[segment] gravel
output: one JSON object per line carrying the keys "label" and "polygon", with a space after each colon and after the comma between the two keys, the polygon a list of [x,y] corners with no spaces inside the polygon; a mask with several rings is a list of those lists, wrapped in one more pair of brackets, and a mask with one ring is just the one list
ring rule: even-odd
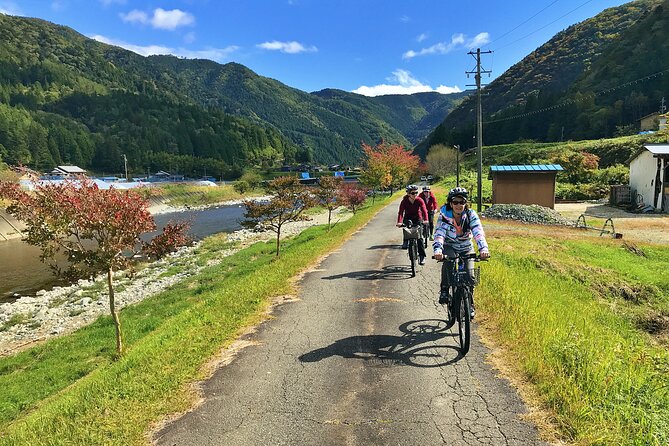
{"label": "gravel", "polygon": [[552,209],[537,205],[505,204],[495,204],[480,214],[486,218],[506,220],[512,220],[532,224],[552,225],[573,226],[574,222],[564,217],[556,211]]}

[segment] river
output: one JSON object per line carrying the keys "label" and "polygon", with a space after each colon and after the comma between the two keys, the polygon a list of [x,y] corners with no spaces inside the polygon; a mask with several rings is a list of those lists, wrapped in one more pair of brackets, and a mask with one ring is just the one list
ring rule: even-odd
{"label": "river", "polygon": [[[12,301],[15,294],[26,295],[32,295],[42,289],[48,289],[56,285],[65,285],[57,280],[49,268],[39,260],[40,250],[18,239],[0,242],[0,302]],[[191,222],[190,235],[197,240],[219,232],[230,232],[240,229],[240,222],[243,218],[244,207],[239,205],[210,208],[202,210],[191,210],[180,212],[160,214],[153,217],[159,230],[172,220],[187,220]]]}

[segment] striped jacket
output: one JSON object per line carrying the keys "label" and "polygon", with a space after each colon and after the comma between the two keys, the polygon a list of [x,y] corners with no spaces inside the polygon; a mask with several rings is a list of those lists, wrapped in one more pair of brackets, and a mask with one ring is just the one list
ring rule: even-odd
{"label": "striped jacket", "polygon": [[460,235],[456,235],[456,228],[452,209],[447,209],[447,205],[441,207],[435,230],[433,248],[435,254],[442,253],[443,245],[450,246],[455,252],[467,252],[473,250],[472,237],[478,245],[479,252],[488,252],[488,246],[483,228],[479,217],[474,210],[469,209],[463,214],[461,223],[466,230]]}

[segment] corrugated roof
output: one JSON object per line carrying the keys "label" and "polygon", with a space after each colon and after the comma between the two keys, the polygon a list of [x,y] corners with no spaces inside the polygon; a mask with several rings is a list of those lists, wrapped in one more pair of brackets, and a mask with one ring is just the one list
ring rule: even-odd
{"label": "corrugated roof", "polygon": [[652,153],[657,155],[660,154],[669,154],[669,144],[648,144],[643,146]]}
{"label": "corrugated roof", "polygon": [[539,164],[535,165],[506,165],[490,166],[490,172],[537,172],[558,171],[562,171],[564,170],[561,165],[557,164]]}

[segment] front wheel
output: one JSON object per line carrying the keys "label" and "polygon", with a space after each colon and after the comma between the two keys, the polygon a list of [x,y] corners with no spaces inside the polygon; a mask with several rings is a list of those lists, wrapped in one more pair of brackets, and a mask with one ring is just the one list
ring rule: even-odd
{"label": "front wheel", "polygon": [[463,356],[466,355],[470,348],[471,328],[471,316],[470,318],[471,309],[470,290],[460,288],[456,294],[457,295],[456,302],[457,308],[458,334],[460,347],[460,351]]}

